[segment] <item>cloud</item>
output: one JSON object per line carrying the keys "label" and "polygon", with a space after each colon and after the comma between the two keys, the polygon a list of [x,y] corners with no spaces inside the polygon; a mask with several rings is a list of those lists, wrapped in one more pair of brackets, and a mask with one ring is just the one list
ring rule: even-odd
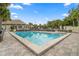
{"label": "cloud", "polygon": [[64,6],[67,6],[71,4],[72,3],[64,3]]}
{"label": "cloud", "polygon": [[23,7],[19,5],[17,5],[11,4],[9,8],[21,9],[23,9]]}
{"label": "cloud", "polygon": [[18,16],[17,13],[12,12],[11,15],[12,16],[15,18],[19,17]]}
{"label": "cloud", "polygon": [[17,15],[17,13],[13,13],[15,12],[11,13],[11,15]]}
{"label": "cloud", "polygon": [[65,14],[62,14],[62,16],[66,17],[70,14],[67,13],[63,13]]}
{"label": "cloud", "polygon": [[23,3],[23,5],[33,5],[30,3]]}
{"label": "cloud", "polygon": [[12,17],[17,18],[19,17],[16,15]]}
{"label": "cloud", "polygon": [[18,18],[18,17],[17,13],[12,12],[11,14],[11,18],[14,19]]}

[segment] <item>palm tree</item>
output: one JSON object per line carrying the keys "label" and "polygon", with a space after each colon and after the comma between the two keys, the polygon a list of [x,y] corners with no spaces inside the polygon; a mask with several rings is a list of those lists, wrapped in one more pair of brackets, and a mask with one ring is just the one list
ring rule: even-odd
{"label": "palm tree", "polygon": [[79,25],[79,5],[78,3],[77,10],[77,15],[78,27]]}
{"label": "palm tree", "polygon": [[48,27],[52,29],[54,29],[52,28],[60,29],[60,26],[62,26],[62,21],[59,19],[52,21],[48,21],[47,26]]}
{"label": "palm tree", "polygon": [[70,18],[73,22],[73,26],[75,26],[76,23],[74,22],[77,21],[79,22],[79,10],[77,9],[72,9],[70,12],[69,16]]}
{"label": "palm tree", "polygon": [[6,7],[10,6],[10,3],[0,3],[0,7],[4,8],[8,8]]}
{"label": "palm tree", "polygon": [[40,23],[38,26],[41,30],[42,26]]}
{"label": "palm tree", "polygon": [[37,24],[33,24],[33,27],[35,30],[38,29],[38,25]]}
{"label": "palm tree", "polygon": [[0,20],[4,21],[11,20],[10,17],[10,12],[8,8],[7,7],[11,4],[7,3],[1,3],[0,6]]}
{"label": "palm tree", "polygon": [[30,23],[28,24],[30,29],[32,29],[33,25],[34,24]]}
{"label": "palm tree", "polygon": [[1,27],[2,25],[2,21],[12,20],[10,18],[10,12],[8,8],[8,6],[11,4],[7,3],[0,3],[0,28],[3,28]]}
{"label": "palm tree", "polygon": [[12,20],[10,18],[10,11],[8,9],[4,8],[0,8],[0,11],[1,9],[2,13],[0,13],[0,21],[2,18],[2,21]]}

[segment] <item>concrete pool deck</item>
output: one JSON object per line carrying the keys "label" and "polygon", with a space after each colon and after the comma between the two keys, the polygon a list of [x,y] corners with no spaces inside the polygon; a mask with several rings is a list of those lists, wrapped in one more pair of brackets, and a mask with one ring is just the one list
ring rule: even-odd
{"label": "concrete pool deck", "polygon": [[[45,56],[74,56],[72,55],[77,56],[79,55],[79,34],[77,33],[73,33],[68,37],[66,38],[62,41],[53,47],[43,54]],[[13,37],[7,32],[5,32],[3,41],[1,42],[0,43],[0,57],[1,55],[4,56],[34,56],[35,54],[28,49],[28,48],[23,45]]]}

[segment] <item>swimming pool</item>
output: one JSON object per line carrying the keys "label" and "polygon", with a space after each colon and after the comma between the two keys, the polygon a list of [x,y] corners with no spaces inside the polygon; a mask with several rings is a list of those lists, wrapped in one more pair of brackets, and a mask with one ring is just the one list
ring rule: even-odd
{"label": "swimming pool", "polygon": [[27,47],[33,52],[37,55],[41,55],[41,54],[46,52],[44,51],[46,51],[61,41],[70,35],[72,33],[65,33],[57,32],[59,33],[55,32],[50,32],[40,31],[42,32],[36,31],[21,31],[17,32],[10,32],[11,35],[15,38],[21,43]]}
{"label": "swimming pool", "polygon": [[38,45],[39,46],[46,44],[48,41],[55,40],[55,39],[60,37],[64,35],[65,34],[57,33],[50,33],[38,32],[26,31],[24,32],[16,32],[16,34],[25,39],[29,41],[34,44]]}

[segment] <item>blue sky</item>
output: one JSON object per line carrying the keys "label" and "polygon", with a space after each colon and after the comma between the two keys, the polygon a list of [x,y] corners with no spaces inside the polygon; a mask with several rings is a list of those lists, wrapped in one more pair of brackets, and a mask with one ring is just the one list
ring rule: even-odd
{"label": "blue sky", "polygon": [[9,8],[11,13],[11,18],[14,19],[19,19],[25,22],[25,23],[29,23],[30,22],[36,24],[43,24],[47,23],[47,21],[55,20],[58,19],[62,19],[67,16],[68,16],[68,11],[72,8],[76,7],[78,5],[76,4],[72,3],[74,4],[68,3],[12,3]]}

